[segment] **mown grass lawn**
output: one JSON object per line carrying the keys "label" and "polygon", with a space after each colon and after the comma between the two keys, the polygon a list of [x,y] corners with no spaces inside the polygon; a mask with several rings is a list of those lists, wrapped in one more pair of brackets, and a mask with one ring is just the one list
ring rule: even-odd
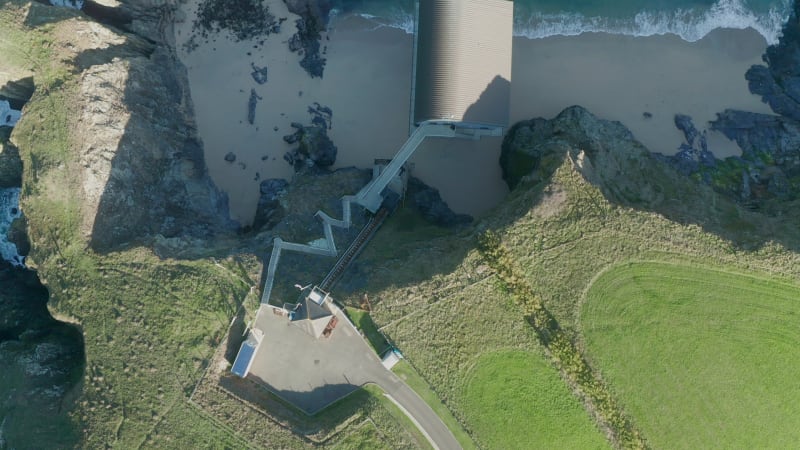
{"label": "mown grass lawn", "polygon": [[591,287],[582,310],[582,323],[588,352],[636,423],[654,448],[796,448],[800,440],[800,325],[800,287],[773,279],[684,265],[647,262],[617,266],[601,276]]}
{"label": "mown grass lawn", "polygon": [[561,448],[590,449],[609,448],[608,444],[577,398],[573,396],[555,369],[536,353],[523,351],[502,351],[483,355],[476,364],[465,386],[464,399],[464,412],[473,428],[489,449],[546,449]]}

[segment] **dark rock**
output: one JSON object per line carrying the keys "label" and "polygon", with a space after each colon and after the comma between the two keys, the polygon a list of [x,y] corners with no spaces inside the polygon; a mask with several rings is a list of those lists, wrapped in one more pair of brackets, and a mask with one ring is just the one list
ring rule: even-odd
{"label": "dark rock", "polygon": [[17,148],[9,144],[0,144],[0,188],[20,187],[22,182],[23,165]]}
{"label": "dark rock", "polygon": [[[302,17],[307,18],[311,18],[316,27],[316,31],[320,32],[324,31],[327,26],[328,18],[333,5],[330,0],[283,0],[287,6],[289,11]],[[284,18],[281,22],[287,20]]]}
{"label": "dark rock", "polygon": [[297,31],[289,40],[288,44],[291,51],[303,55],[300,64],[311,77],[322,77],[326,60],[321,56],[320,45],[321,32],[326,29],[328,17],[332,6],[331,2],[327,0],[284,0],[290,11],[302,17],[295,22]]}
{"label": "dark rock", "polygon": [[[671,156],[665,156],[661,159],[672,166],[680,173],[687,175],[691,175],[699,172],[703,172],[703,168],[710,168],[716,166],[717,161],[712,152],[708,150],[707,140],[705,131],[701,134],[695,126],[691,117],[681,114],[677,114],[674,118],[675,125],[684,135],[686,142],[680,145],[676,154]],[[711,177],[702,177],[706,182],[711,183]]]}
{"label": "dark rock", "polygon": [[260,191],[262,198],[266,198],[269,202],[277,199],[285,190],[288,185],[287,181],[283,179],[266,179],[260,183]]}
{"label": "dark rock", "polygon": [[564,157],[570,152],[581,150],[593,159],[596,154],[610,154],[609,149],[616,146],[627,149],[633,153],[632,158],[649,153],[620,122],[602,121],[580,106],[574,106],[566,109],[553,119],[549,120],[538,118],[520,122],[511,127],[503,141],[500,161],[503,177],[510,189],[514,189],[523,179],[536,183],[548,178],[562,162]]}
{"label": "dark rock", "polygon": [[651,119],[653,116],[653,114],[649,112],[645,111],[644,113],[643,111],[643,118],[646,119]]}
{"label": "dark rock", "polygon": [[[82,377],[85,360],[81,330],[76,327],[53,319],[47,308],[49,294],[34,271],[12,267],[6,261],[0,261],[0,354],[0,365],[2,372],[0,387],[0,396],[3,400],[5,420],[3,428],[6,432],[1,441],[10,448],[29,448],[30,439],[24,440],[33,423],[37,431],[53,435],[46,440],[53,447],[75,447],[75,443],[67,444],[68,438],[58,435],[70,428],[61,417],[63,408],[69,401],[69,393]],[[20,433],[20,422],[30,425]]]}
{"label": "dark rock", "polygon": [[283,137],[284,141],[290,144],[298,143],[298,148],[284,154],[284,159],[298,171],[305,171],[309,169],[314,171],[334,165],[337,156],[338,150],[327,134],[332,118],[332,109],[315,103],[307,110],[312,116],[312,126],[305,126],[297,122],[292,122],[291,127],[297,129],[294,133]]}
{"label": "dark rock", "polygon": [[280,22],[270,13],[267,5],[260,0],[203,0],[198,7],[197,17],[193,23],[192,30],[206,39],[210,33],[218,33],[222,31],[229,31],[234,37],[238,41],[267,36],[279,29]]}
{"label": "dark rock", "polygon": [[754,94],[762,96],[763,100],[768,103],[774,112],[791,119],[800,120],[800,2],[794,2],[792,13],[782,29],[782,35],[777,44],[769,46],[763,58],[768,66],[756,65],[750,68],[745,76],[748,81],[749,87]]}
{"label": "dark rock", "polygon": [[743,157],[749,160],[758,160],[765,154],[778,166],[792,176],[800,173],[800,122],[785,117],[733,110],[727,110],[718,114],[716,120],[711,123],[712,128],[721,132],[727,137],[737,142],[743,152]]}
{"label": "dark rock", "polygon": [[681,114],[676,114],[674,118],[674,122],[676,127],[683,132],[686,142],[690,147],[694,146],[699,133],[692,121],[691,117]]}
{"label": "dark rock", "polygon": [[7,238],[9,242],[14,244],[17,248],[17,252],[20,256],[25,257],[29,255],[31,249],[31,245],[26,231],[27,229],[27,222],[24,216],[22,216],[17,218],[12,222],[8,232]]}
{"label": "dark rock", "polygon": [[326,106],[321,106],[318,102],[314,102],[313,105],[308,107],[308,112],[312,117],[312,124],[325,128],[330,129],[332,128],[332,117],[333,113],[332,109]]}
{"label": "dark rock", "polygon": [[233,152],[229,152],[225,155],[224,160],[227,162],[232,163],[236,161],[236,156]]}
{"label": "dark rock", "polygon": [[279,222],[285,215],[285,211],[280,203],[279,198],[284,195],[288,186],[288,182],[283,179],[268,179],[261,182],[260,187],[260,196],[253,224],[253,229],[258,230],[265,228],[270,228]]}
{"label": "dark rock", "polygon": [[474,218],[465,214],[457,214],[452,211],[447,204],[441,197],[438,190],[425,184],[425,183],[415,177],[411,177],[408,182],[407,193],[407,198],[411,200],[411,205],[428,221],[439,226],[449,227],[471,223]]}
{"label": "dark rock", "polygon": [[248,102],[248,121],[251,125],[254,124],[255,116],[255,112],[258,100],[263,98],[256,93],[255,89],[251,89],[251,90]]}
{"label": "dark rock", "polygon": [[29,101],[33,94],[35,89],[33,77],[28,77],[17,80],[9,81],[0,87],[0,100],[4,100],[8,101],[12,109],[17,110],[21,110],[25,104]]}
{"label": "dark rock", "polygon": [[265,84],[268,80],[268,69],[266,66],[262,67],[257,66],[251,62],[251,66],[252,70],[251,75],[254,80],[259,84]]}
{"label": "dark rock", "polygon": [[300,153],[305,155],[317,165],[324,167],[334,165],[338,150],[326,133],[325,128],[314,126],[310,127],[305,127],[302,131],[298,149]]}
{"label": "dark rock", "polygon": [[750,178],[746,170],[743,170],[741,176],[742,179],[740,193],[740,198],[742,201],[746,201],[750,200],[751,196]]}

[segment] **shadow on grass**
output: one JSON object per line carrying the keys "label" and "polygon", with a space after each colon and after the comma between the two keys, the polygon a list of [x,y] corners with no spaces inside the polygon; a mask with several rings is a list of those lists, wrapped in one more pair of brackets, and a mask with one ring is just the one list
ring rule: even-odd
{"label": "shadow on grass", "polygon": [[240,378],[226,373],[219,380],[219,385],[240,400],[249,404],[258,410],[270,416],[275,422],[307,440],[312,441],[311,436],[327,435],[333,431],[349,418],[358,413],[363,407],[370,395],[367,391],[357,386],[347,385],[333,385],[333,389],[326,392],[292,393],[298,395],[317,397],[321,395],[331,396],[331,404],[320,410],[310,414],[300,409],[253,380]]}
{"label": "shadow on grass", "polygon": [[347,315],[358,329],[363,332],[369,343],[379,356],[391,347],[389,343],[373,321],[369,313],[369,312],[359,309],[348,307],[345,311]]}

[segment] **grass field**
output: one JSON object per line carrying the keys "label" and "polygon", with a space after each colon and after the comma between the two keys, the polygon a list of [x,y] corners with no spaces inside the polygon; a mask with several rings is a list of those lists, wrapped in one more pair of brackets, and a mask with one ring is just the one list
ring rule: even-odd
{"label": "grass field", "polygon": [[648,262],[616,266],[600,277],[589,290],[582,312],[582,322],[588,351],[619,398],[655,448],[795,448],[800,440],[797,406],[800,402],[800,329],[797,318],[800,313],[800,287],[768,278],[721,271],[696,266]]}
{"label": "grass field", "polygon": [[466,384],[464,394],[465,414],[477,433],[482,436],[487,448],[500,449],[548,449],[557,448],[594,449],[609,448],[609,445],[579,401],[570,392],[556,370],[537,354],[523,351],[505,351],[482,355],[474,367]]}
{"label": "grass field", "polygon": [[347,307],[346,310],[347,315],[358,329],[362,331],[370,344],[379,356],[383,354],[390,346],[382,334],[378,330],[369,313],[361,309],[351,307]]}

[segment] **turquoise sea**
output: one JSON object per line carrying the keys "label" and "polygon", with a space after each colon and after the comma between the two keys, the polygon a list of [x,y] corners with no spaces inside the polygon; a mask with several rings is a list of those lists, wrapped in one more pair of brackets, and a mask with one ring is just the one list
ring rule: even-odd
{"label": "turquoise sea", "polygon": [[[678,35],[688,41],[697,41],[716,28],[743,28],[752,27],[765,37],[769,43],[776,43],[782,26],[789,14],[792,0],[612,0],[608,1],[592,0],[516,0],[515,5],[515,35],[537,38],[559,35],[575,35],[585,32],[603,32],[639,36],[645,36],[670,33]],[[335,7],[332,20],[339,16],[357,14],[375,22],[377,26],[388,26],[401,28],[409,32],[413,30],[413,0],[334,0]]]}

